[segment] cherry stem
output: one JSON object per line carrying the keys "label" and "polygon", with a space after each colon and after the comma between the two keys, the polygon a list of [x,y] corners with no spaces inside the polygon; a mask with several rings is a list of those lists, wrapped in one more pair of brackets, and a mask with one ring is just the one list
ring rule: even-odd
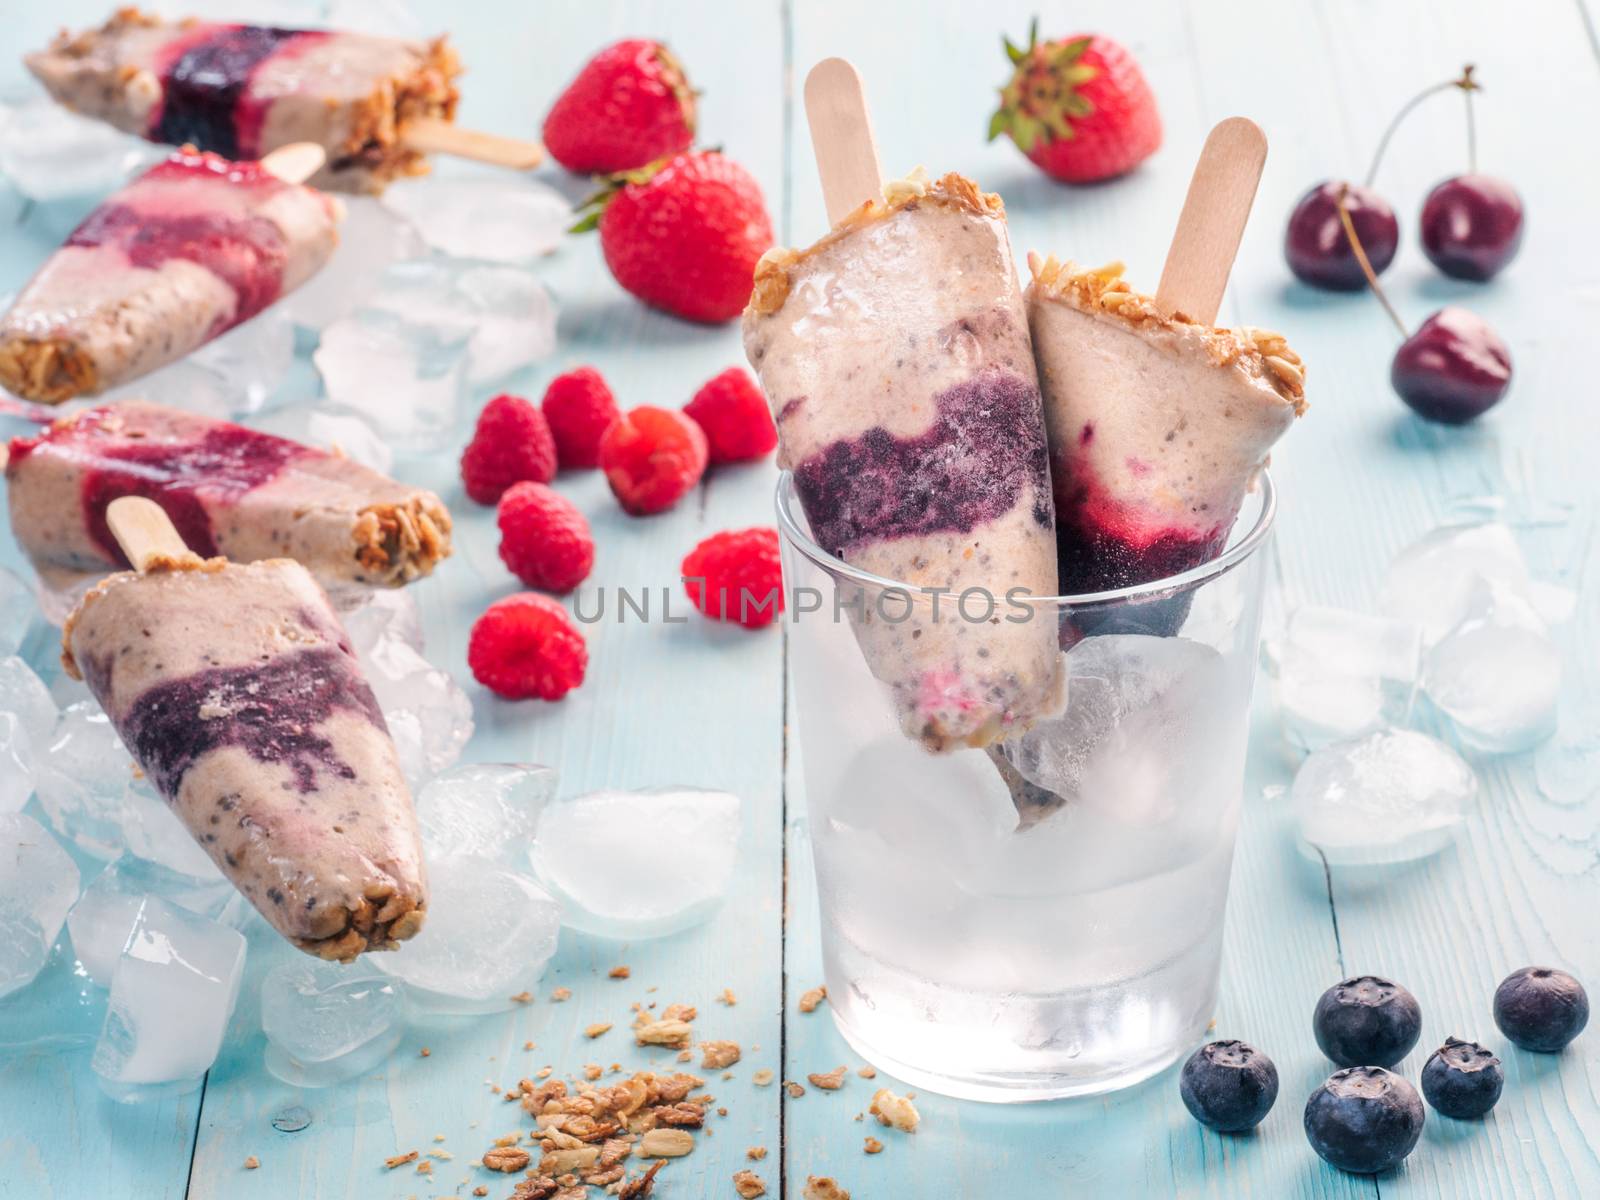
{"label": "cherry stem", "polygon": [[1402,339],[1409,337],[1406,327],[1384,292],[1360,240],[1347,207],[1349,184],[1342,184],[1336,202],[1336,208],[1346,237],[1370,287],[1399,331]]}
{"label": "cherry stem", "polygon": [[1459,89],[1466,95],[1468,112],[1469,166],[1475,172],[1476,156],[1475,127],[1471,102],[1471,93],[1482,89],[1474,77],[1475,65],[1467,64],[1458,78],[1438,84],[1426,89],[1407,102],[1391,121],[1381,138],[1363,186],[1372,187],[1381,163],[1392,137],[1407,116],[1424,101],[1432,96],[1453,88]]}

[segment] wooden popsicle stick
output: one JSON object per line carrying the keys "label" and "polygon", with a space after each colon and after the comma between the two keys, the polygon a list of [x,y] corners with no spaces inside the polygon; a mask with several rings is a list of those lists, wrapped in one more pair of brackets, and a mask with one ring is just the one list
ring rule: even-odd
{"label": "wooden popsicle stick", "polygon": [[400,129],[401,140],[410,148],[425,153],[436,153],[469,159],[516,170],[532,170],[544,162],[545,150],[539,143],[515,139],[464,128],[452,122],[435,118],[413,118]]}
{"label": "wooden popsicle stick", "polygon": [[1179,312],[1200,323],[1213,324],[1216,318],[1258,186],[1267,153],[1266,137],[1255,122],[1236,116],[1218,123],[1208,135],[1193,175],[1155,297],[1157,307],[1167,314]]}
{"label": "wooden popsicle stick", "polygon": [[260,161],[262,168],[286,183],[301,184],[319,171],[326,162],[326,152],[320,144],[308,142],[298,142],[282,146],[264,156]]}
{"label": "wooden popsicle stick", "polygon": [[106,517],[110,530],[129,561],[139,572],[144,573],[157,561],[198,562],[200,558],[189,550],[164,510],[151,499],[135,496],[124,496],[113,500],[108,507]]}
{"label": "wooden popsicle stick", "polygon": [[805,82],[804,99],[829,222],[835,224],[865,202],[881,197],[882,173],[861,77],[855,67],[845,59],[835,57],[822,60],[811,69]]}

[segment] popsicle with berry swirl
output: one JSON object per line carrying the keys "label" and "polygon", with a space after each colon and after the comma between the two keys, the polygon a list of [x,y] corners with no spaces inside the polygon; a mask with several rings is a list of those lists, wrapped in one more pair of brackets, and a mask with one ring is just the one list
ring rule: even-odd
{"label": "popsicle with berry swirl", "polygon": [[[1047,597],[1055,590],[1054,530],[1046,444],[1035,367],[1000,200],[957,174],[930,183],[920,175],[886,186],[882,200],[864,203],[809,250],[770,252],[757,267],[754,293],[744,318],[744,343],[776,417],[781,465],[792,471],[804,513],[819,547],[856,567],[918,589],[946,589],[941,614],[922,604],[906,621],[854,620],[855,633],[874,675],[889,688],[905,732],[937,751],[991,744],[1060,704],[1055,622],[1047,618],[1007,621],[1012,588]],[[962,611],[955,600],[971,588],[995,600],[999,619],[987,621],[976,599]]]}
{"label": "popsicle with berry swirl", "polygon": [[1304,364],[1281,335],[1257,329],[1229,330],[1191,320],[1180,313],[1163,315],[1153,298],[1134,291],[1121,278],[1120,263],[1094,271],[1030,254],[1031,281],[1026,298],[1049,436],[1062,594],[1083,594],[1121,588],[1171,576],[1199,565],[1222,552],[1244,499],[1274,444],[1305,409]]}
{"label": "popsicle with berry swirl", "polygon": [[290,557],[308,568],[326,589],[400,586],[427,575],[450,551],[451,517],[436,494],[396,482],[341,455],[228,423],[140,400],[86,409],[60,419],[36,436],[11,440],[5,474],[12,533],[42,578],[56,588],[69,588],[86,575],[97,577],[129,565],[107,525],[107,507],[122,495],[147,496],[162,507],[189,547],[205,556],[223,555],[237,562]]}
{"label": "popsicle with berry swirl", "polygon": [[326,150],[327,164],[310,180],[315,186],[349,191],[378,192],[392,179],[427,170],[423,150],[400,135],[407,123],[451,120],[457,101],[458,59],[443,37],[426,42],[327,30],[307,30],[189,20],[172,22],[129,8],[120,10],[103,26],[77,33],[63,32],[48,49],[25,56],[26,66],[63,106],[153,141],[196,146],[231,159],[255,159],[290,143],[313,142]]}
{"label": "popsicle with berry swirl", "polygon": [[257,161],[234,162],[209,153],[180,151],[137,178],[94,210],[47,261],[0,319],[0,385],[27,399],[47,403],[94,395],[167,365],[256,314],[321,269],[337,245],[338,204],[314,189],[282,180]]}
{"label": "popsicle with berry swirl", "polygon": [[89,591],[63,630],[65,670],[86,682],[137,763],[217,866],[282,935],[307,953],[344,962],[367,950],[390,949],[422,928],[427,904],[425,875],[412,801],[381,713],[328,599],[303,567],[286,559],[239,565],[182,554],[142,558],[141,571],[113,574]]}

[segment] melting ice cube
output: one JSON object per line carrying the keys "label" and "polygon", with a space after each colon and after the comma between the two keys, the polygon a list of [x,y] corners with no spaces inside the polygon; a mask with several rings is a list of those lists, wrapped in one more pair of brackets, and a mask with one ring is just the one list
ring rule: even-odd
{"label": "melting ice cube", "polygon": [[216,920],[236,892],[226,881],[202,882],[128,857],[109,864],[85,889],[67,916],[74,953],[95,983],[108,989],[144,900],[152,895],[187,910]]}
{"label": "melting ice cube", "polygon": [[44,827],[25,813],[0,814],[0,998],[29,985],[42,969],[69,910],[77,897],[80,879],[76,865]]}
{"label": "melting ice cube", "polygon": [[388,190],[382,203],[409,220],[429,245],[451,257],[506,262],[523,262],[553,251],[572,222],[572,207],[560,193],[541,183],[495,178],[452,179],[432,175]]}
{"label": "melting ice cube", "polygon": [[1320,606],[1304,606],[1291,613],[1281,640],[1267,650],[1268,666],[1286,735],[1297,747],[1312,749],[1408,719],[1414,701],[1421,661],[1420,631],[1413,622]]}
{"label": "melting ice cube", "polygon": [[303,957],[275,966],[264,978],[261,991],[262,1026],[269,1042],[265,1061],[273,1074],[294,1086],[315,1087],[329,1086],[373,1069],[391,1054],[405,1032],[404,1005],[398,982],[359,961],[352,965],[328,963]]}
{"label": "melting ice cube", "polygon": [[513,869],[525,869],[541,812],[554,795],[558,777],[552,768],[527,764],[468,764],[452,768],[435,777],[416,796],[416,810],[425,849],[431,858],[470,853],[498,860]]}

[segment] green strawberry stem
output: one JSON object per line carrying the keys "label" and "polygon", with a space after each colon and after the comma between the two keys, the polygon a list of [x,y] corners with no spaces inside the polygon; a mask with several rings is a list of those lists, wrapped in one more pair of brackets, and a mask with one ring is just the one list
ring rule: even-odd
{"label": "green strawberry stem", "polygon": [[1089,36],[1042,46],[1038,43],[1038,18],[1031,23],[1027,47],[1018,47],[1003,35],[1002,42],[1006,55],[1016,69],[1001,93],[1000,107],[990,119],[987,137],[990,141],[1007,132],[1024,153],[1030,153],[1042,138],[1069,140],[1077,136],[1070,119],[1087,117],[1094,112],[1094,105],[1079,92],[1079,87],[1098,76],[1098,69],[1080,61],[1092,40]]}
{"label": "green strawberry stem", "polygon": [[1475,124],[1472,106],[1472,93],[1482,89],[1474,77],[1475,65],[1467,64],[1458,78],[1429,87],[1406,103],[1393,119],[1381,138],[1364,183],[1367,188],[1373,186],[1380,165],[1392,137],[1406,117],[1424,101],[1434,95],[1454,88],[1462,91],[1466,97],[1467,113],[1469,170],[1476,171],[1476,147]]}

